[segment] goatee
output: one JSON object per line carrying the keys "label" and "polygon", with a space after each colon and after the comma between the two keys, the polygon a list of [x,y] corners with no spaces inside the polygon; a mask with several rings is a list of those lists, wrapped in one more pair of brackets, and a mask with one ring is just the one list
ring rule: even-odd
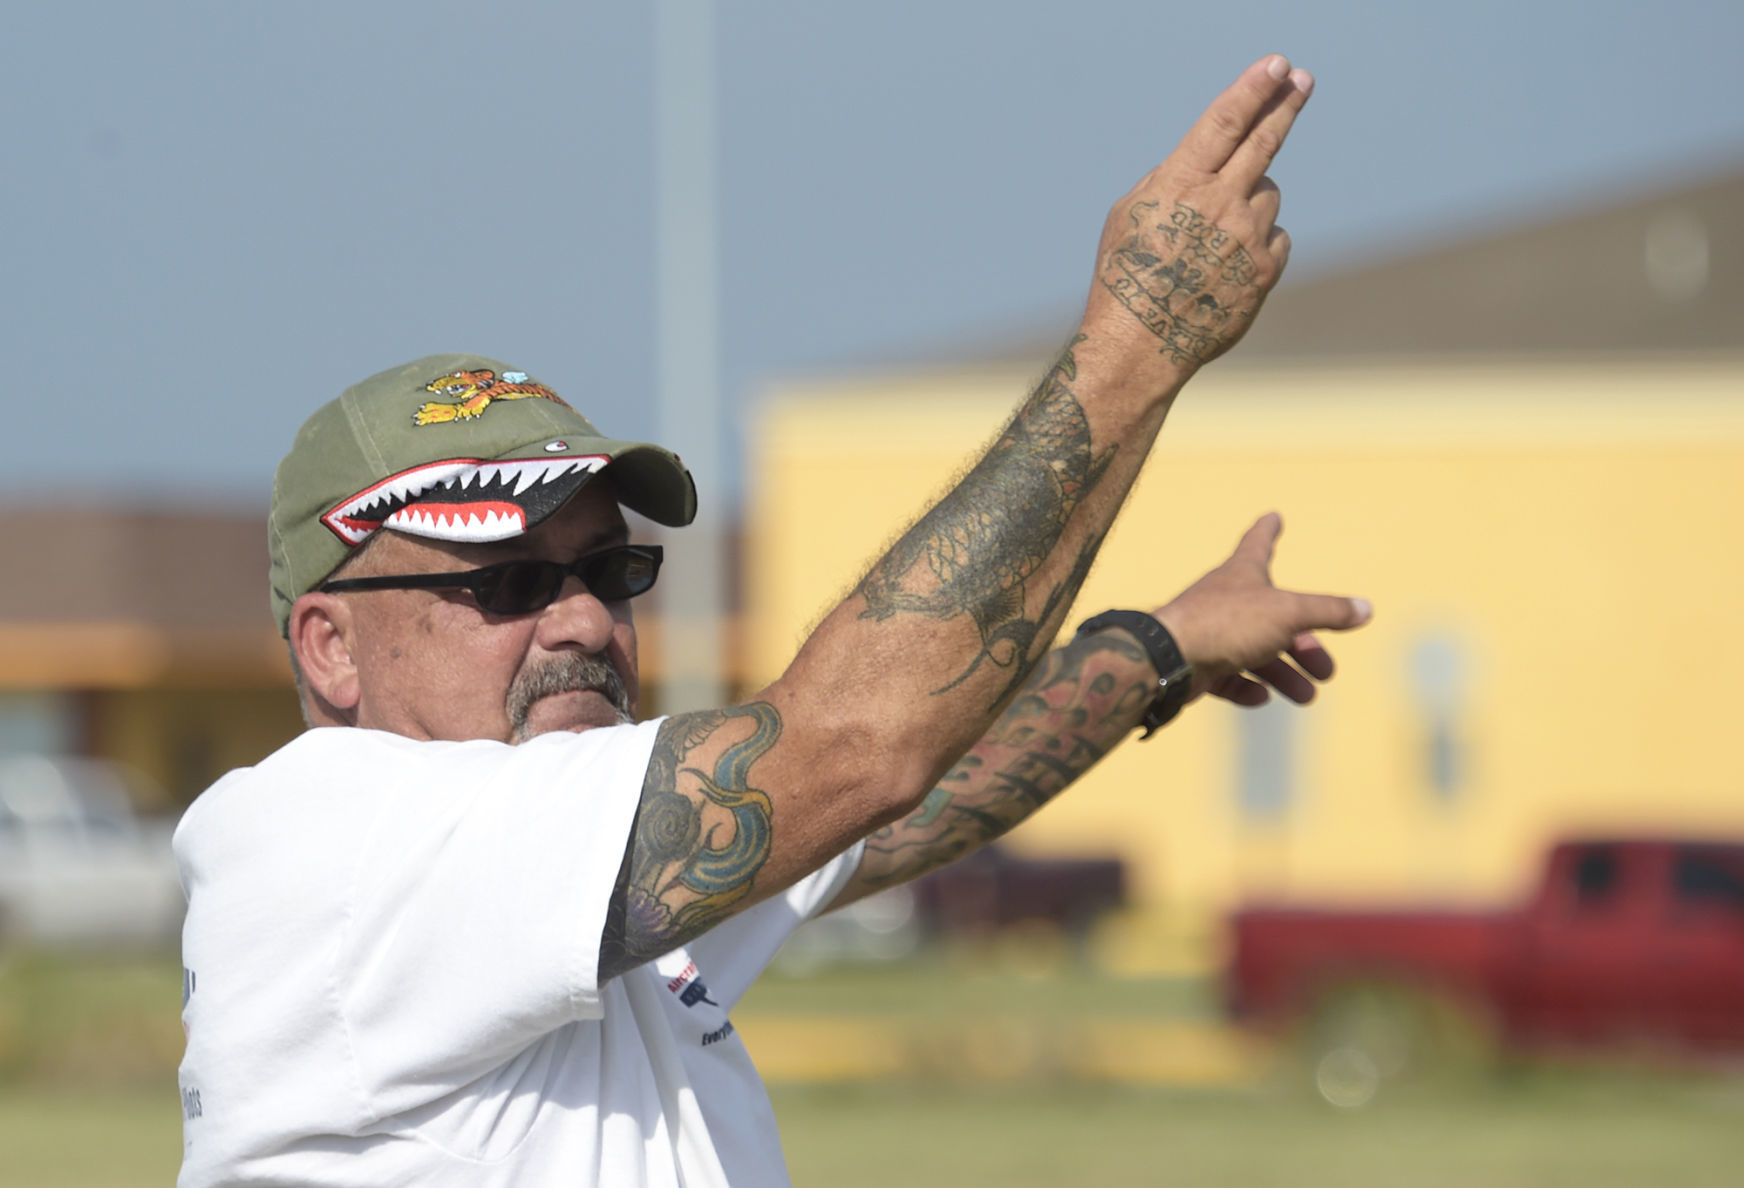
{"label": "goatee", "polygon": [[596,691],[606,697],[616,712],[618,724],[630,724],[634,722],[633,709],[623,677],[613,665],[597,655],[570,651],[521,674],[509,689],[506,703],[513,741],[518,744],[533,736],[529,728],[529,719],[533,706],[543,698],[570,692]]}

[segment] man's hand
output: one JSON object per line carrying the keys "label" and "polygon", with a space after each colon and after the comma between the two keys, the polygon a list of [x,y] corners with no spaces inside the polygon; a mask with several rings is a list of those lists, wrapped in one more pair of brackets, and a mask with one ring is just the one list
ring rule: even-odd
{"label": "man's hand", "polygon": [[1186,661],[1195,666],[1194,693],[1209,692],[1242,705],[1260,705],[1268,699],[1267,684],[1292,701],[1306,703],[1315,696],[1315,682],[1330,678],[1334,662],[1312,633],[1315,629],[1350,630],[1368,622],[1373,612],[1367,600],[1280,590],[1273,585],[1269,569],[1282,524],[1281,517],[1274,512],[1261,517],[1247,531],[1231,556],[1153,614],[1172,633]]}
{"label": "man's hand", "polygon": [[1102,234],[1096,277],[1083,325],[1094,341],[1107,336],[1107,349],[1118,349],[1127,374],[1155,391],[1175,386],[1240,340],[1285,266],[1291,245],[1287,233],[1276,225],[1281,191],[1265,173],[1312,90],[1313,78],[1274,54],[1249,67],[1201,116],[1173,153],[1113,207]]}

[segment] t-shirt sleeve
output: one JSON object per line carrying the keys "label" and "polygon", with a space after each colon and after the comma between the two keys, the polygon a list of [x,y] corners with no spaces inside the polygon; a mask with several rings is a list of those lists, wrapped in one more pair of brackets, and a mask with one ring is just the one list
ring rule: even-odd
{"label": "t-shirt sleeve", "polygon": [[515,748],[491,742],[391,744],[352,870],[348,923],[336,941],[332,995],[349,1033],[366,1094],[394,1085],[420,1097],[432,1085],[464,1083],[569,1021],[599,1017],[598,953],[605,917],[627,843],[658,722],[635,726],[542,736]]}
{"label": "t-shirt sleeve", "polygon": [[806,921],[824,911],[850,881],[863,858],[864,842],[860,841],[785,891],[725,921],[688,945],[691,954],[708,978],[711,996],[729,1011],[766,967],[789,936]]}

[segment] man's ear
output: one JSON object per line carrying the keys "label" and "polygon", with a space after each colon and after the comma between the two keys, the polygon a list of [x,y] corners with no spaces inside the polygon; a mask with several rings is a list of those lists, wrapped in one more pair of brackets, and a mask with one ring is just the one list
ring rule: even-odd
{"label": "man's ear", "polygon": [[315,592],[302,595],[292,607],[288,625],[289,644],[295,653],[310,695],[320,716],[334,718],[334,724],[353,724],[360,695],[358,674],[351,647],[353,624],[350,606],[338,595]]}

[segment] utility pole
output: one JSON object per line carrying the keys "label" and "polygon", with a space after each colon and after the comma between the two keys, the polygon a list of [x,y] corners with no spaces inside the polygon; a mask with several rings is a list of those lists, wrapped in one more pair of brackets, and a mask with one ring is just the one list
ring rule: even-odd
{"label": "utility pole", "polygon": [[696,521],[678,535],[659,582],[661,615],[661,711],[677,712],[721,706],[727,699],[723,669],[727,603],[724,516],[726,454],[720,417],[719,304],[716,181],[716,38],[712,0],[655,0],[655,24],[657,440],[680,455],[698,482],[699,510]]}

